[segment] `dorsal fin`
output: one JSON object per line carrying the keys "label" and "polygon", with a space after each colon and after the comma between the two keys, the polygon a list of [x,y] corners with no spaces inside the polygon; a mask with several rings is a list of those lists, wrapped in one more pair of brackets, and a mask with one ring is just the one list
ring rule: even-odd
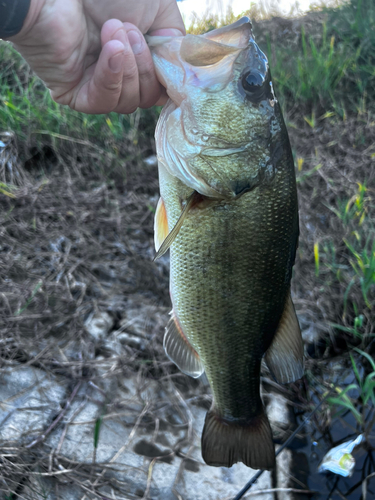
{"label": "dorsal fin", "polygon": [[167,252],[167,251],[177,236],[182,226],[188,212],[196,203],[202,199],[202,195],[200,195],[197,191],[193,191],[186,201],[186,204],[177,222],[173,228],[164,240],[160,246],[153,260],[155,261]]}
{"label": "dorsal fin", "polygon": [[180,325],[176,317],[173,314],[167,325],[164,338],[163,345],[166,353],[170,360],[184,373],[194,378],[198,378],[204,372],[204,368],[198,354],[191,345],[184,334]]}
{"label": "dorsal fin", "polygon": [[280,320],[277,331],[271,345],[268,349],[265,355],[265,361],[272,374],[279,383],[286,383],[295,381],[302,377],[304,373],[303,358],[303,343],[300,329],[298,321],[290,294],[288,295],[285,306],[284,311]]}

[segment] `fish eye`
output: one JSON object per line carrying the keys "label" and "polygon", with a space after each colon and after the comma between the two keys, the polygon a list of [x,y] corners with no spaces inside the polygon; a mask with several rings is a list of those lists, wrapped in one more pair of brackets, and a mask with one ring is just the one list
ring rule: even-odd
{"label": "fish eye", "polygon": [[255,71],[248,71],[242,75],[241,80],[241,84],[248,98],[253,101],[258,101],[267,97],[270,92],[270,81],[267,74],[265,79],[259,72]]}

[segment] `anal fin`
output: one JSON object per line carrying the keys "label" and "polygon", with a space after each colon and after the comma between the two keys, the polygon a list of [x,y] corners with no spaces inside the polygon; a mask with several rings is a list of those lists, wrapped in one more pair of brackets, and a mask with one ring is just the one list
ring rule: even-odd
{"label": "anal fin", "polygon": [[279,383],[286,383],[295,381],[302,377],[304,373],[303,358],[303,343],[300,328],[291,297],[289,295],[286,302],[285,307],[274,338],[271,345],[268,349],[265,355],[265,361],[272,374]]}
{"label": "anal fin", "polygon": [[176,318],[172,314],[172,316],[167,325],[164,337],[163,345],[167,355],[172,362],[184,373],[194,378],[197,378],[203,374],[204,368],[198,354],[191,345],[182,330]]}

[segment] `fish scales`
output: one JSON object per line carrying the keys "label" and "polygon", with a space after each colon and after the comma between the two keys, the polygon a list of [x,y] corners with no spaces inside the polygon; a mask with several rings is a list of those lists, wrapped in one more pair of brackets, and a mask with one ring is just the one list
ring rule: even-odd
{"label": "fish scales", "polygon": [[[170,289],[173,308],[172,318],[167,327],[164,342],[167,354],[184,372],[196,377],[205,370],[213,395],[213,406],[207,415],[202,437],[202,455],[209,465],[230,466],[239,460],[254,468],[272,468],[275,460],[271,432],[260,396],[260,366],[263,355],[272,373],[282,383],[301,377],[303,373],[303,349],[298,323],[290,297],[290,283],[298,237],[298,207],[294,166],[288,137],[281,113],[273,92],[267,60],[254,41],[249,20],[244,18],[232,26],[209,33],[205,38],[199,37],[149,41],[158,74],[172,100],[163,109],[156,132],[161,199],[158,206],[155,225],[158,255],[170,247]],[[171,60],[177,66],[171,71]]]}
{"label": "fish scales", "polygon": [[[288,196],[283,196],[284,192],[288,193],[294,184],[294,173],[284,170],[278,174],[272,187],[256,189],[231,202],[224,201],[204,209],[199,208],[187,215],[184,224],[171,249],[171,295],[173,304],[185,334],[203,362],[215,399],[216,406],[224,417],[243,418],[248,414],[255,413],[260,404],[259,395],[259,363],[270,343],[281,316],[289,289],[291,267],[290,258],[290,247],[295,244],[296,231],[289,231],[296,223],[296,211]],[[172,228],[181,213],[180,195],[183,187],[177,178],[170,176],[161,185],[161,192]],[[267,198],[266,210],[259,211],[260,198]],[[237,357],[242,352],[248,353],[247,357]]]}

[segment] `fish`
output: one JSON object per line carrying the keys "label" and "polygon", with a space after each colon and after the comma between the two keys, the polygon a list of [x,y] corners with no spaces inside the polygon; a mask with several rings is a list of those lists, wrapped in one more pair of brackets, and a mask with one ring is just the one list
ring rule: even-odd
{"label": "fish", "polygon": [[163,344],[167,355],[183,373],[198,379],[205,371],[213,396],[213,403],[206,415],[201,441],[202,456],[207,465],[229,467],[240,461],[254,469],[272,469],[276,463],[271,429],[260,395],[260,371],[263,357],[273,377],[280,383],[288,383],[303,377],[303,344],[290,290],[299,232],[297,191],[293,158],[287,131],[274,90],[267,57],[256,44],[249,18],[243,17],[235,23],[203,34],[174,37],[151,36],[147,38],[158,79],[166,89],[169,99],[161,112],[155,132],[160,188],[160,196],[155,215],[155,237],[156,259],[170,249],[170,293],[173,310],[165,332]]}

